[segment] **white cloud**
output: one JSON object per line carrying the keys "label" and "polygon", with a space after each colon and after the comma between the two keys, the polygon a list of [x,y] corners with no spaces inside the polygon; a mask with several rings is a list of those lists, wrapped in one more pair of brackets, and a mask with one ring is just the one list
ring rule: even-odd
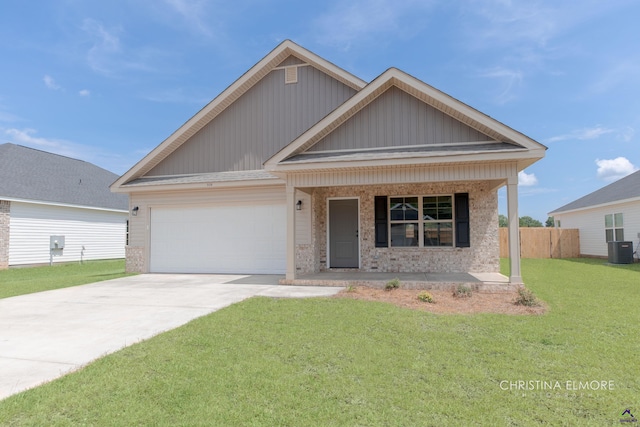
{"label": "white cloud", "polygon": [[635,134],[635,129],[631,127],[627,127],[620,132],[621,139],[625,142],[630,142],[633,138]]}
{"label": "white cloud", "polygon": [[204,19],[202,18],[206,16],[205,7],[207,3],[203,1],[183,0],[163,0],[168,5],[186,21],[189,29],[193,30],[202,35],[209,37],[213,36],[213,32]]}
{"label": "white cloud", "polygon": [[496,97],[496,101],[503,104],[513,99],[515,96],[514,92],[521,86],[523,79],[523,74],[520,70],[516,70],[500,67],[496,67],[481,73],[481,77],[496,79],[500,80],[502,83],[503,89]]}
{"label": "white cloud", "polygon": [[0,122],[6,122],[8,123],[20,121],[21,119],[17,116],[8,112],[0,111]]}
{"label": "white cloud", "polygon": [[[314,34],[320,43],[339,47],[345,50],[349,50],[352,43],[375,35],[392,33],[394,37],[413,32],[417,25],[424,25],[424,17],[427,9],[430,9],[432,2],[421,0],[394,1],[390,0],[355,0],[351,1],[338,2],[336,6],[316,19],[313,24]],[[411,19],[418,17],[422,18],[419,20]]]}
{"label": "white cloud", "polygon": [[121,49],[120,40],[117,34],[118,30],[108,30],[99,22],[92,19],[85,19],[81,28],[94,39],[94,43],[88,52],[87,59],[90,67],[96,71],[106,74],[110,74],[113,71],[110,63],[114,55],[121,53]]}
{"label": "white cloud", "polygon": [[38,132],[33,129],[22,129],[11,128],[7,129],[4,129],[4,133],[11,138],[15,142],[22,145],[51,150],[58,154],[68,155],[67,148],[70,144],[68,141],[57,139],[51,139],[34,136]]}
{"label": "white cloud", "polygon": [[537,1],[524,2],[504,0],[482,0],[476,2],[468,11],[478,14],[485,19],[480,22],[481,26],[475,30],[475,40],[484,44],[488,42],[493,46],[497,43],[503,45],[519,44],[523,42],[529,42],[539,46],[545,46],[550,39],[554,37],[562,26],[557,24],[561,19],[559,11]]}
{"label": "white cloud", "polygon": [[37,130],[28,128],[23,129],[11,128],[0,128],[0,135],[4,134],[13,143],[65,156],[90,162],[117,173],[121,173],[129,168],[131,162],[121,155],[108,152],[99,147],[79,144],[67,140],[55,138],[50,138],[37,136]]}
{"label": "white cloud", "polygon": [[60,90],[61,86],[56,83],[54,79],[50,76],[49,75],[45,75],[43,79],[44,82],[47,87],[48,88],[52,90]]}
{"label": "white cloud", "polygon": [[80,90],[78,94],[83,97],[86,97],[90,96],[91,92],[89,90],[85,89],[81,90]]}
{"label": "white cloud", "polygon": [[[613,133],[618,131],[614,129],[603,127],[605,126],[597,125],[590,128],[584,128],[575,130],[567,134],[560,135],[549,138],[545,141],[550,143],[568,140],[589,140],[596,139],[604,135]],[[629,128],[624,131],[627,133]]]}
{"label": "white cloud", "polygon": [[170,53],[165,49],[144,47],[138,48],[128,48],[121,42],[122,28],[107,28],[101,22],[91,19],[84,19],[82,29],[91,40],[91,46],[87,52],[86,60],[90,68],[103,75],[111,77],[122,75],[126,72],[137,71],[152,72],[165,71],[171,66],[168,60],[163,64],[158,63],[158,59],[170,58]]}
{"label": "white cloud", "polygon": [[612,182],[622,178],[638,170],[638,168],[634,165],[625,157],[618,157],[614,159],[596,159],[595,163],[598,165],[597,173],[597,177],[607,182]]}
{"label": "white cloud", "polygon": [[535,174],[527,174],[526,172],[522,171],[518,173],[518,185],[521,186],[527,187],[534,186],[538,184],[538,180]]}
{"label": "white cloud", "polygon": [[640,72],[640,61],[635,58],[628,58],[622,61],[617,60],[604,67],[605,70],[596,82],[591,85],[591,91],[595,93],[606,93],[616,88],[627,86],[629,81],[633,81]]}

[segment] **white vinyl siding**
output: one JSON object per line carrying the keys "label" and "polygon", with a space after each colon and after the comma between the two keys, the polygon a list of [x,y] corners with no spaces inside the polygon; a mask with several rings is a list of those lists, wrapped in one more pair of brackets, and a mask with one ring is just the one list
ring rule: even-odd
{"label": "white vinyl siding", "polygon": [[50,236],[55,235],[65,236],[65,247],[62,255],[53,257],[53,262],[66,262],[88,260],[125,258],[126,221],[129,213],[92,209],[17,202],[12,202],[10,214],[9,265],[22,265],[48,263],[50,259]]}
{"label": "white vinyl siding", "polygon": [[580,252],[584,255],[599,256],[604,257],[608,256],[608,248],[606,240],[605,223],[605,215],[616,213],[621,213],[624,220],[624,240],[634,242],[634,250],[638,243],[638,233],[640,233],[640,201],[612,204],[600,207],[565,213],[559,213],[554,215],[554,219],[561,222],[562,228],[569,229],[579,229],[580,235]]}

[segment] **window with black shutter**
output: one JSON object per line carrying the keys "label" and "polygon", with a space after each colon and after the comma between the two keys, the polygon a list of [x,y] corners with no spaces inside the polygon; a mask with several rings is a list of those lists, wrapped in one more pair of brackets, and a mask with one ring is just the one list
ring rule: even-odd
{"label": "window with black shutter", "polygon": [[375,247],[388,247],[388,233],[387,210],[387,196],[375,196]]}

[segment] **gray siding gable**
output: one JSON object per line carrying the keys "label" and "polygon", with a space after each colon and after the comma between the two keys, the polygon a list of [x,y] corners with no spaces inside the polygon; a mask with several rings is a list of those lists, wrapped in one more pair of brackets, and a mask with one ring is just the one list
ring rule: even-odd
{"label": "gray siding gable", "polygon": [[394,86],[391,87],[336,129],[306,151],[315,152],[342,150],[375,149],[421,145],[430,145],[490,141],[495,140],[476,130]]}
{"label": "gray siding gable", "polygon": [[[284,69],[274,69],[188,140],[146,174],[147,176],[173,175],[262,169],[265,161],[348,99],[354,95],[356,91],[312,66],[298,66],[298,83],[285,84]],[[297,62],[290,57],[284,63],[293,65]]]}
{"label": "gray siding gable", "polygon": [[579,209],[588,208],[594,206],[626,200],[640,197],[640,171],[637,171],[608,185],[557,209],[550,213],[552,215],[558,213]]}
{"label": "gray siding gable", "polygon": [[109,209],[128,210],[128,196],[121,194],[110,193],[109,187],[119,176],[88,162],[13,144],[7,143],[0,145],[0,198],[16,199],[93,207]]}

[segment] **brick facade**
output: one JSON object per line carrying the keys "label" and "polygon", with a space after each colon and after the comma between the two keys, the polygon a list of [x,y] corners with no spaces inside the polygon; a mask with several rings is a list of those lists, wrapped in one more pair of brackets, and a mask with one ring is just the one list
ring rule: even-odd
{"label": "brick facade", "polygon": [[9,249],[10,227],[10,210],[11,202],[2,200],[0,200],[0,270],[9,268]]}
{"label": "brick facade", "polygon": [[129,273],[144,273],[144,248],[140,247],[126,246],[125,249],[126,258],[125,271]]}
{"label": "brick facade", "polygon": [[[335,197],[358,197],[360,201],[360,252],[361,260],[360,271],[373,272],[421,272],[444,273],[471,272],[499,272],[498,211],[497,191],[490,191],[489,183],[458,182],[454,183],[436,183],[317,188],[313,192],[312,211],[312,245],[296,245],[296,273],[309,273],[327,270],[327,199]],[[469,193],[471,248],[416,248],[376,248],[374,230],[374,196],[394,196],[454,194],[455,193]]]}

